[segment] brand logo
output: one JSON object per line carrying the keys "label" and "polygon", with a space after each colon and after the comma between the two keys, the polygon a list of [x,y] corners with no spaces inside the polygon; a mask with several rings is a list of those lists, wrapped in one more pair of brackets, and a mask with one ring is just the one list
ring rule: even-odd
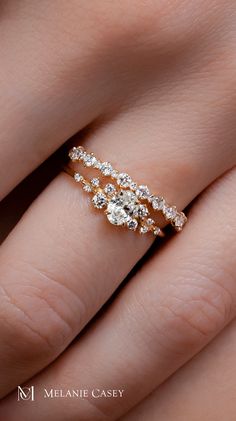
{"label": "brand logo", "polygon": [[34,386],[28,387],[24,387],[18,386],[18,401],[23,400],[29,400],[34,401]]}

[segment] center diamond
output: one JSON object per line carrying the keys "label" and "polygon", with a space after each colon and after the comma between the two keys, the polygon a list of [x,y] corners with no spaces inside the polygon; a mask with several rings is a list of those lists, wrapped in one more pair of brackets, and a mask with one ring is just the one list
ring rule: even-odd
{"label": "center diamond", "polygon": [[132,191],[126,190],[122,190],[117,194],[115,195],[109,200],[107,208],[107,217],[110,223],[116,225],[122,225],[128,222],[139,202],[136,196]]}

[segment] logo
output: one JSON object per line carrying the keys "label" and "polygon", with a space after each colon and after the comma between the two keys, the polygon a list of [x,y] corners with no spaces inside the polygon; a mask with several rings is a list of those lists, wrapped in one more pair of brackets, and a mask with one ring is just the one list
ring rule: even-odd
{"label": "logo", "polygon": [[34,386],[28,387],[24,387],[18,386],[18,401],[23,400],[29,400],[34,401]]}

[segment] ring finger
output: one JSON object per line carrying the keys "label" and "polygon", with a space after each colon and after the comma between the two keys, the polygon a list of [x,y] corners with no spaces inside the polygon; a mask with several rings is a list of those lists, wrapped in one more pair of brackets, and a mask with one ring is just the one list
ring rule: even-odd
{"label": "ring finger", "polygon": [[[232,221],[235,210],[235,197],[233,197],[236,175],[235,169],[214,184],[196,204],[191,214],[191,222],[181,236],[171,242],[138,273],[135,277],[124,289],[107,311],[87,332],[83,337],[46,370],[30,381],[39,394],[33,406],[23,404],[19,405],[14,394],[5,400],[0,408],[6,420],[10,419],[17,407],[19,416],[29,419],[34,415],[34,420],[39,420],[42,413],[49,419],[66,420],[115,420],[147,395],[209,342],[235,315],[236,292],[233,274],[235,273],[235,225]],[[58,384],[64,393],[74,388],[87,389],[90,397],[80,401],[79,405],[72,399],[67,401],[54,399],[44,399],[44,390],[58,389]],[[122,390],[122,399],[106,399],[101,395],[99,399],[94,399],[91,394],[91,389],[96,389],[96,395],[102,390]],[[208,247],[210,241],[215,247]],[[225,235],[221,236],[222,229]]]}
{"label": "ring finger", "polygon": [[[0,351],[1,357],[1,394],[3,395],[51,362],[72,340],[112,293],[152,243],[151,237],[137,237],[135,233],[115,231],[113,227],[106,225],[101,214],[92,212],[88,207],[87,196],[65,174],[61,174],[43,193],[36,201],[1,248],[0,258],[1,314],[2,318]],[[85,141],[88,148],[99,152],[99,156],[111,161],[117,168],[127,170],[138,181],[148,182],[153,190],[166,196],[168,200],[182,208],[213,180],[232,165],[232,147],[215,150],[213,141],[210,147],[195,137],[187,142],[180,136],[182,121],[176,135],[177,120],[174,128],[167,128],[163,124],[164,113],[159,112],[159,124],[155,125],[155,111],[151,105],[149,111],[150,118],[141,119],[140,108],[118,115],[107,122],[99,125],[96,129]],[[194,159],[192,152],[194,146],[200,152]],[[148,144],[145,140],[148,132]]]}

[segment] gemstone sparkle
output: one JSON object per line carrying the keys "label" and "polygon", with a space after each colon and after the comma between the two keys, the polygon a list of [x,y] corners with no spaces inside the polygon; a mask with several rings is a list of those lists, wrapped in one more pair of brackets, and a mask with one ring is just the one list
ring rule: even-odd
{"label": "gemstone sparkle", "polygon": [[106,196],[102,193],[99,192],[95,194],[92,199],[93,204],[95,208],[101,209],[107,205],[107,200]]}
{"label": "gemstone sparkle", "polygon": [[132,181],[131,177],[126,173],[120,173],[117,179],[118,186],[119,184],[120,186],[125,188],[129,187]]}
{"label": "gemstone sparkle", "polygon": [[100,169],[103,175],[108,176],[110,176],[111,175],[113,170],[112,165],[108,162],[103,162],[100,167]]}

